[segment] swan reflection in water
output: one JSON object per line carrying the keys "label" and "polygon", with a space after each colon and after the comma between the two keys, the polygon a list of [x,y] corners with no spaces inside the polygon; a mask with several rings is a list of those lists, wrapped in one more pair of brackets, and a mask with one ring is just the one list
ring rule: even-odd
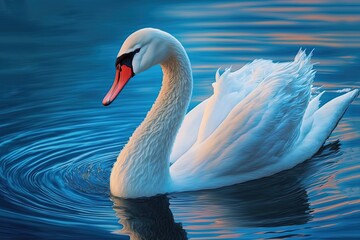
{"label": "swan reflection in water", "polygon": [[129,235],[131,239],[175,239],[187,239],[185,230],[183,229],[181,224],[175,222],[173,215],[169,207],[169,200],[166,195],[156,196],[157,197],[134,199],[124,199],[112,197],[114,203],[113,207],[116,213],[116,216],[120,219],[119,223],[124,227],[120,231],[121,234]]}
{"label": "swan reflection in water", "polygon": [[[113,208],[123,228],[118,233],[128,235],[133,239],[187,239],[187,235],[181,224],[190,228],[196,225],[196,231],[210,232],[214,230],[223,228],[223,226],[232,227],[274,227],[306,224],[311,218],[311,210],[304,182],[307,175],[312,175],[316,169],[316,161],[312,159],[301,164],[294,168],[269,177],[220,189],[191,192],[175,193],[148,198],[136,199],[124,199],[112,197],[114,203]],[[324,146],[314,158],[323,158],[339,150],[340,145],[338,141]]]}

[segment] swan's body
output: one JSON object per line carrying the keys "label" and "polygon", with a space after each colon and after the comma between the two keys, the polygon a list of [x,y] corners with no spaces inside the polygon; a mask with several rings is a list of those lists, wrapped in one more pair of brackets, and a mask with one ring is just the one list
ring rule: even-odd
{"label": "swan's body", "polygon": [[[169,192],[215,188],[251,180],[271,175],[280,171],[291,168],[314,155],[329,136],[353,99],[357,96],[359,90],[354,90],[331,101],[319,109],[320,94],[311,100],[311,86],[315,73],[310,62],[310,56],[306,56],[305,52],[299,51],[293,62],[277,63],[266,60],[256,60],[233,73],[228,70],[220,76],[217,72],[214,94],[191,111],[184,117],[190,100],[192,88],[192,74],[189,60],[183,46],[171,35],[156,29],[143,29],[134,33],[126,40],[119,53],[120,62],[130,54],[133,74],[141,72],[156,64],[160,64],[164,74],[162,87],[156,101],[143,122],[136,130],[120,154],[112,170],[110,182],[111,193],[116,196],[130,198],[154,195]],[[104,105],[110,103],[130,78],[126,77],[122,84],[121,71],[117,80],[123,86],[118,89],[115,82],[113,88],[104,99]],[[127,68],[120,68],[126,73]]]}

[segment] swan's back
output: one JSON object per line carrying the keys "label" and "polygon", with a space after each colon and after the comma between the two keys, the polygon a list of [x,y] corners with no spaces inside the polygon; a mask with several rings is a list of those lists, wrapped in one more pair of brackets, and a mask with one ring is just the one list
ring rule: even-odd
{"label": "swan's back", "polygon": [[[357,94],[357,90],[347,94],[337,101],[318,109],[319,95],[310,102],[311,96],[311,87],[315,74],[310,60],[311,54],[307,56],[304,51],[300,50],[293,62],[281,63],[274,63],[268,60],[256,60],[233,73],[228,69],[221,76],[217,73],[214,88],[214,94],[208,99],[192,110],[185,118],[175,142],[171,157],[171,162],[175,162],[170,169],[174,191],[192,190],[219,187],[267,176],[292,167],[312,156],[320,148],[336,125],[349,104]],[[332,111],[329,107],[337,109]]]}

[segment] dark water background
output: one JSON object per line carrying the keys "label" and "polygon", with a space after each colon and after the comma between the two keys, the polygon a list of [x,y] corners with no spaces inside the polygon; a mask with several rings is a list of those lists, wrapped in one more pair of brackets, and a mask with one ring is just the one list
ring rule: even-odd
{"label": "dark water background", "polygon": [[126,239],[131,236],[135,239],[151,239],[159,235],[166,239],[221,239],[258,238],[360,238],[360,138],[359,97],[354,101],[322,150],[311,159],[292,169],[267,178],[216,190],[173,194],[149,199],[131,200],[114,199],[109,196],[109,176],[112,165],[120,150],[153,103],[161,84],[161,72],[159,66],[138,75],[128,85],[111,107],[106,108],[100,105],[113,80],[116,54],[127,35],[142,27],[157,27],[169,32],[179,39],[187,50],[194,69],[194,91],[191,108],[210,95],[216,69],[232,65],[235,70],[255,58],[265,58],[280,61],[292,60],[299,48],[315,49],[313,61],[318,63],[315,85],[329,91],[323,97],[328,100],[339,95],[337,90],[345,88],[360,88],[360,1],[262,1],[234,2],[214,1],[204,2],[186,1],[179,3],[144,1],[91,1],[2,0],[0,6],[0,237],[19,239]]}

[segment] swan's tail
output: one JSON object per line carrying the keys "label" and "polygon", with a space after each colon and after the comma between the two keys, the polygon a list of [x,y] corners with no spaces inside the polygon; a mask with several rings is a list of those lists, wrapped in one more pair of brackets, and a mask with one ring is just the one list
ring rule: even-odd
{"label": "swan's tail", "polygon": [[351,91],[336,98],[327,103],[322,107],[314,113],[314,118],[315,120],[313,126],[317,126],[318,130],[319,138],[323,139],[322,144],[324,143],[326,139],[330,136],[331,133],[335,128],[347,109],[351,103],[359,94],[359,89],[354,89],[356,90]]}
{"label": "swan's tail", "polygon": [[317,106],[322,93],[311,101],[307,110],[301,131],[301,136],[297,142],[299,145],[302,151],[296,151],[299,153],[308,155],[308,158],[312,157],[325,142],[335,128],[342,117],[351,103],[359,94],[359,90],[355,89],[332,100],[327,103],[319,109],[317,109]]}

